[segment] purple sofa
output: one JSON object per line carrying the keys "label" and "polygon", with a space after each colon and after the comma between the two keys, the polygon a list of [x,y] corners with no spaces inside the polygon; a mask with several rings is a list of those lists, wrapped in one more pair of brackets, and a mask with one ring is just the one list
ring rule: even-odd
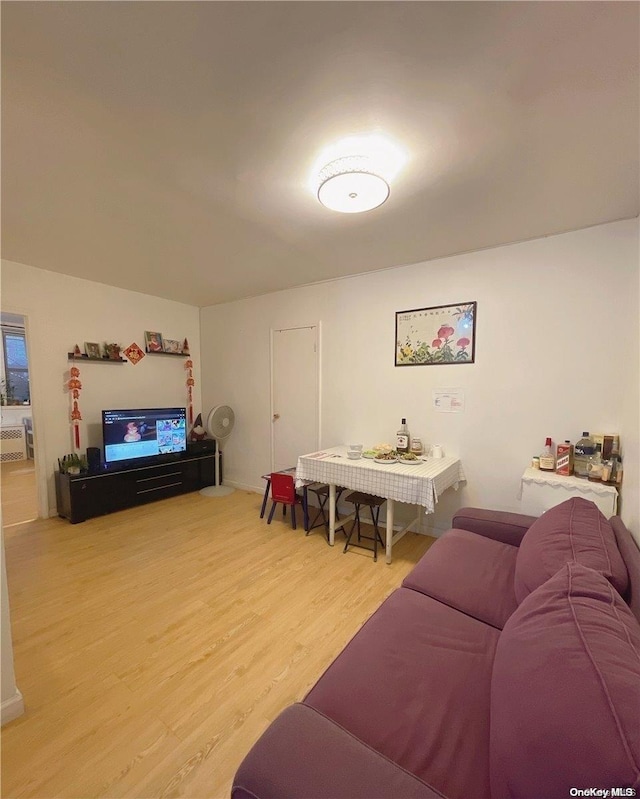
{"label": "purple sofa", "polygon": [[618,516],[608,521],[591,501],[573,498],[536,518],[516,514],[465,508],[455,515],[452,528],[436,541],[404,581],[363,626],[302,701],[283,711],[252,748],[235,774],[232,799],[569,799],[571,788],[640,789],[640,552]]}

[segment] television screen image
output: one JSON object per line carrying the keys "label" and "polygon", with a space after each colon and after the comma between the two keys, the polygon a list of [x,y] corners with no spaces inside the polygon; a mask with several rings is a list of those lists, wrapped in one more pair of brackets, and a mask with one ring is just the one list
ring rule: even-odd
{"label": "television screen image", "polygon": [[157,409],[132,409],[102,410],[105,462],[109,464],[114,462],[148,458],[160,455],[168,455],[187,451],[186,408],[159,408]]}

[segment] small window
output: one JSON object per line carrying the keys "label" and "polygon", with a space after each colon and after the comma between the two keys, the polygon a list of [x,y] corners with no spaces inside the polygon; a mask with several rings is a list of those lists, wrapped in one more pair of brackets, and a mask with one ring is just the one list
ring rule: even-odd
{"label": "small window", "polygon": [[30,402],[28,361],[25,337],[24,333],[2,331],[3,353],[5,369],[5,378],[2,392],[8,403],[19,403]]}

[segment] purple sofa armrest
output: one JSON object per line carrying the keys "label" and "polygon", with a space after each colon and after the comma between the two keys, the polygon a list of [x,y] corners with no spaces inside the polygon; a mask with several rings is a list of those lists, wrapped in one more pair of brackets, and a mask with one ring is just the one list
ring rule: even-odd
{"label": "purple sofa armrest", "polygon": [[315,709],[303,704],[296,704],[285,709],[267,729],[244,759],[235,775],[232,790],[232,799],[373,799],[443,799],[442,794],[375,751]]}
{"label": "purple sofa armrest", "polygon": [[482,509],[469,507],[465,507],[457,511],[452,522],[452,527],[476,533],[503,543],[519,546],[525,534],[537,517],[515,513]]}

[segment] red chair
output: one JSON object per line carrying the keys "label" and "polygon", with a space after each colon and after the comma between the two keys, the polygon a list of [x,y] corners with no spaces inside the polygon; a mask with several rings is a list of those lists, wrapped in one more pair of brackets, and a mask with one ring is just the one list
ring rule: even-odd
{"label": "red chair", "polygon": [[301,499],[296,493],[293,474],[280,473],[276,472],[271,474],[271,494],[272,504],[267,523],[270,524],[273,517],[276,505],[279,503],[283,505],[283,516],[286,515],[286,510],[287,506],[291,506],[291,512],[292,528],[296,530],[296,516],[295,511],[296,505],[301,505]]}

